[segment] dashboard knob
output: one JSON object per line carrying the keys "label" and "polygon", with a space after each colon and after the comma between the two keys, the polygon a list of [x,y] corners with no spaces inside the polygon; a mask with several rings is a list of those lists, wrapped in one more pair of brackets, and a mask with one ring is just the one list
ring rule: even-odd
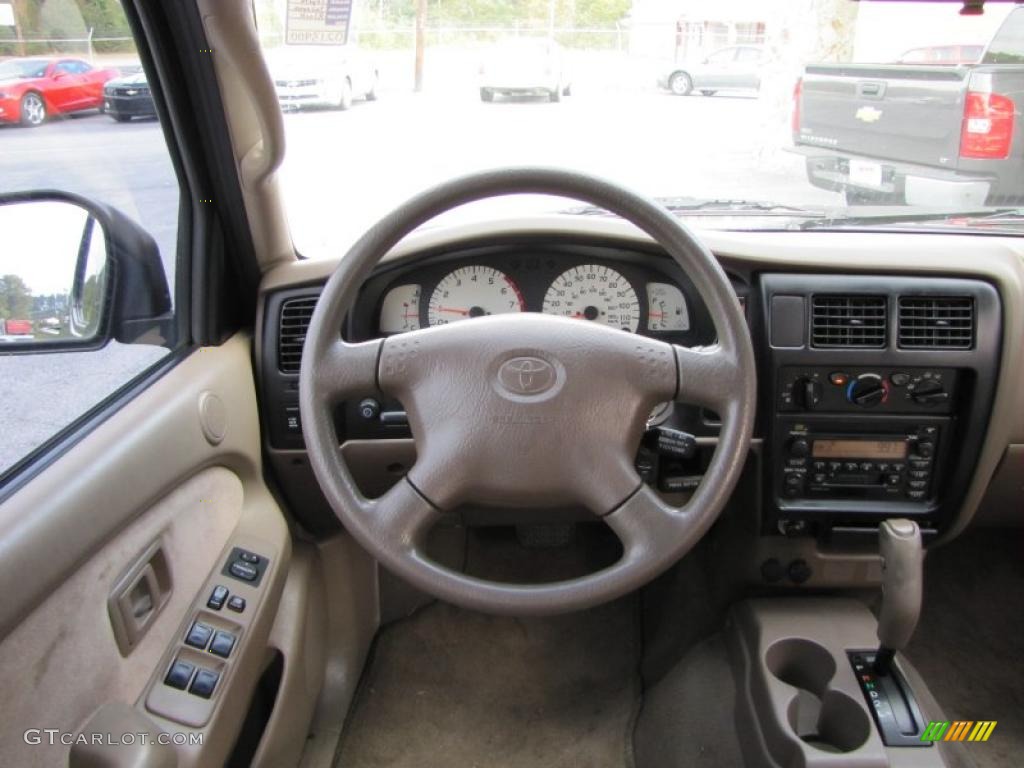
{"label": "dashboard knob", "polygon": [[847,397],[848,401],[858,406],[867,408],[876,406],[884,401],[888,394],[888,385],[877,374],[863,374],[849,383],[847,390]]}
{"label": "dashboard knob", "polygon": [[914,402],[921,405],[932,406],[945,402],[949,399],[949,394],[944,388],[943,384],[939,381],[932,379],[924,379],[915,386],[911,396]]}
{"label": "dashboard knob", "polygon": [[789,442],[789,452],[791,456],[801,458],[808,456],[810,452],[810,445],[807,439],[801,438],[795,438]]}
{"label": "dashboard knob", "polygon": [[812,410],[816,408],[820,402],[822,395],[822,387],[819,381],[808,378],[800,378],[794,382],[792,390],[793,402],[799,407],[805,410]]}
{"label": "dashboard knob", "polygon": [[358,408],[360,416],[364,419],[369,420],[374,420],[378,418],[381,412],[381,405],[376,399],[370,398],[366,398],[360,402]]}

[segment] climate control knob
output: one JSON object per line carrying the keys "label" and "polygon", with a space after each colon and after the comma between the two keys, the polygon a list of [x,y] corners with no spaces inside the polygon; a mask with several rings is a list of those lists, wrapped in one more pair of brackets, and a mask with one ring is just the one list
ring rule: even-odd
{"label": "climate control knob", "polygon": [[935,406],[945,402],[949,399],[949,394],[944,388],[943,384],[939,381],[932,379],[925,379],[916,385],[911,396],[914,402],[921,405],[930,406]]}
{"label": "climate control knob", "polygon": [[846,395],[849,402],[858,406],[867,408],[876,406],[885,401],[888,395],[888,384],[879,376],[875,374],[862,374],[848,384]]}
{"label": "climate control knob", "polygon": [[822,395],[822,386],[820,382],[810,378],[800,378],[795,381],[792,387],[792,398],[794,403],[799,407],[805,410],[812,410],[816,408],[820,402]]}

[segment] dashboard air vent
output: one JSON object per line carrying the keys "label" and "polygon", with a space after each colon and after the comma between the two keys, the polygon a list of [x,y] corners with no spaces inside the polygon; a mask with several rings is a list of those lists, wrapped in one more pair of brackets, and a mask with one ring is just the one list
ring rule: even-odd
{"label": "dashboard air vent", "polygon": [[300,369],[302,351],[306,334],[318,297],[309,296],[290,299],[282,303],[279,320],[278,355],[279,370],[284,373],[298,373]]}
{"label": "dashboard air vent", "polygon": [[898,307],[899,347],[911,349],[969,349],[973,345],[974,333],[974,303],[971,297],[948,297],[900,297]]}
{"label": "dashboard air vent", "polygon": [[887,317],[887,299],[883,296],[857,295],[814,295],[812,299],[812,315],[811,320],[812,346],[822,348],[882,348],[886,346]]}

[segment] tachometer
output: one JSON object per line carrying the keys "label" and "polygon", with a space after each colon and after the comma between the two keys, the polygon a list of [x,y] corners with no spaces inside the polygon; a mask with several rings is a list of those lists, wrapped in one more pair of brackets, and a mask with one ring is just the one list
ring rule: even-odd
{"label": "tachometer", "polygon": [[543,312],[593,321],[632,332],[636,331],[639,323],[640,307],[636,293],[627,279],[618,272],[606,266],[589,264],[571,268],[556,278],[547,291],[543,303]]}
{"label": "tachometer", "polygon": [[459,320],[487,315],[525,311],[525,304],[518,287],[511,278],[498,270],[484,266],[472,265],[459,268],[445,276],[434,289],[428,305],[428,323],[432,326],[446,324]]}
{"label": "tachometer", "polygon": [[648,283],[646,287],[649,311],[648,327],[649,331],[688,331],[690,326],[687,304],[681,290],[676,286],[666,283]]}
{"label": "tachometer", "polygon": [[383,302],[380,314],[379,325],[380,333],[397,333],[418,329],[420,325],[420,306],[421,286],[414,284],[396,286],[388,292]]}

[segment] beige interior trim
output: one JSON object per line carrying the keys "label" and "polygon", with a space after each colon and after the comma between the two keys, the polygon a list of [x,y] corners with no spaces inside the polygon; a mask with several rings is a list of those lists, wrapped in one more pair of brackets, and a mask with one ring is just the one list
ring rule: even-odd
{"label": "beige interior trim", "polygon": [[[28,728],[57,728],[71,733],[107,701],[133,704],[172,640],[181,620],[240,518],[243,504],[243,487],[237,476],[222,467],[211,467],[193,476],[130,524],[119,536],[109,542],[61,585],[0,643],[0,683],[5,691],[23,694],[0,699],[0,738],[8,765],[49,766],[66,763],[68,748],[60,744],[27,745],[22,736]],[[119,574],[156,539],[160,539],[172,572],[172,591],[167,605],[126,659],[121,657],[106,611],[107,598]]]}
{"label": "beige interior trim", "polygon": [[[969,524],[1008,445],[1024,442],[1024,243],[1020,238],[957,234],[836,232],[756,232],[708,231],[699,235],[726,266],[764,271],[817,271],[837,273],[952,275],[982,279],[998,287],[1003,307],[1003,336],[998,383],[987,437],[978,459],[977,469],[958,517],[943,536],[943,542],[954,538]],[[651,239],[631,224],[620,219],[553,215],[523,218],[513,218],[422,228],[402,241],[383,261],[392,261],[413,256],[424,251],[458,246],[467,242],[506,237],[541,236],[577,238],[599,238],[628,245],[652,245]],[[281,288],[321,282],[333,272],[339,260],[308,260],[278,265],[265,274],[261,286],[261,296]]]}
{"label": "beige interior trim", "polygon": [[[187,478],[206,467],[219,464],[237,474],[244,487],[263,485],[256,398],[251,370],[251,338],[240,333],[219,347],[200,348],[161,377],[0,506],[0,622],[0,639],[78,567],[132,519]],[[226,434],[220,445],[212,446],[205,438],[200,421],[199,396],[205,390],[218,394],[226,408]],[[28,571],[34,575],[30,581],[22,577]]]}
{"label": "beige interior trim", "polygon": [[277,264],[296,260],[277,173],[285,155],[285,138],[283,120],[273,83],[262,54],[250,0],[198,0],[205,31],[213,51],[213,62],[223,101],[250,230],[258,262],[265,269]]}

